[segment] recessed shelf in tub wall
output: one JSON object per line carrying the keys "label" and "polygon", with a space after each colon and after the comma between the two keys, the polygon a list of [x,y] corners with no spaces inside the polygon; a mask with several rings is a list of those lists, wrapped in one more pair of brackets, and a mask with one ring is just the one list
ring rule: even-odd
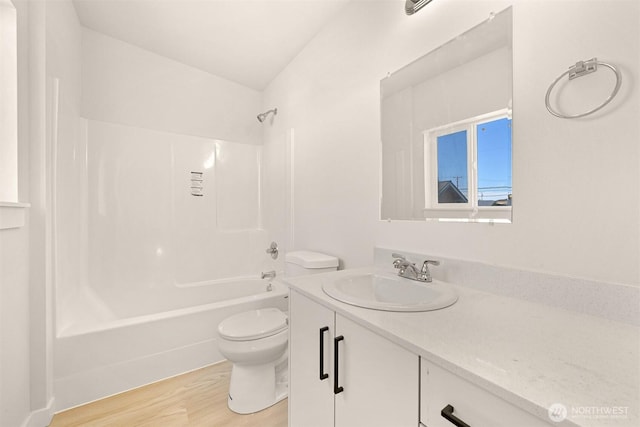
{"label": "recessed shelf in tub wall", "polygon": [[0,202],[0,230],[23,227],[25,224],[25,210],[30,207],[30,203],[12,202]]}
{"label": "recessed shelf in tub wall", "polygon": [[203,189],[203,172],[195,171],[190,171],[191,179],[191,188],[190,186],[192,196],[204,196]]}

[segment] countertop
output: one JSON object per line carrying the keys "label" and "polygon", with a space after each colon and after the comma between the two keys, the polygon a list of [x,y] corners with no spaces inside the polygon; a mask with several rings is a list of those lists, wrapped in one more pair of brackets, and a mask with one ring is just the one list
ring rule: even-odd
{"label": "countertop", "polygon": [[[356,307],[335,300],[323,292],[322,285],[337,278],[372,273],[375,268],[365,268],[284,279],[292,288],[414,353],[436,364],[553,425],[548,416],[548,408],[555,403],[563,404],[569,411],[568,419],[558,425],[591,427],[600,426],[640,426],[640,327],[514,298],[484,292],[452,284],[458,293],[458,301],[448,308],[426,312],[387,312]],[[617,416],[606,415],[607,411],[617,411]]]}

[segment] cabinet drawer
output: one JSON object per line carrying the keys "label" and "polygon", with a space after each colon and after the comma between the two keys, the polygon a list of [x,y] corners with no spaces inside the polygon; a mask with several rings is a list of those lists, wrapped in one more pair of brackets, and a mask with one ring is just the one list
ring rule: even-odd
{"label": "cabinet drawer", "polygon": [[548,427],[552,425],[514,406],[471,383],[421,358],[421,366],[420,421],[430,427],[454,427],[453,423],[442,416],[441,411],[450,404],[454,408],[453,415],[472,427]]}

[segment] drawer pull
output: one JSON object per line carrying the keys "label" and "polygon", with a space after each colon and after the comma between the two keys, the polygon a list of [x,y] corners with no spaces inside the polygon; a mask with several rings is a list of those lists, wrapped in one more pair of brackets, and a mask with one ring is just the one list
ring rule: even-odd
{"label": "drawer pull", "polygon": [[470,427],[470,426],[458,418],[453,414],[454,410],[453,406],[449,404],[444,408],[443,408],[440,415],[449,421],[457,427]]}
{"label": "drawer pull", "polygon": [[319,329],[319,378],[321,381],[328,378],[330,376],[324,372],[324,332],[326,332],[330,329],[326,326]]}
{"label": "drawer pull", "polygon": [[339,358],[339,342],[344,340],[344,337],[342,335],[334,338],[334,394],[339,394],[345,389],[338,384],[339,380],[338,370]]}

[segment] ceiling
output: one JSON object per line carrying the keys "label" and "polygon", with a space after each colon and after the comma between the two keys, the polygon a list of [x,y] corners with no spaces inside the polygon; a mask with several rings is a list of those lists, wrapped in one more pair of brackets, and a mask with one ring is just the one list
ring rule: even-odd
{"label": "ceiling", "polygon": [[329,20],[337,14],[351,0],[73,0],[80,21],[83,26],[183,63],[257,90],[263,90],[272,79],[289,63]]}

